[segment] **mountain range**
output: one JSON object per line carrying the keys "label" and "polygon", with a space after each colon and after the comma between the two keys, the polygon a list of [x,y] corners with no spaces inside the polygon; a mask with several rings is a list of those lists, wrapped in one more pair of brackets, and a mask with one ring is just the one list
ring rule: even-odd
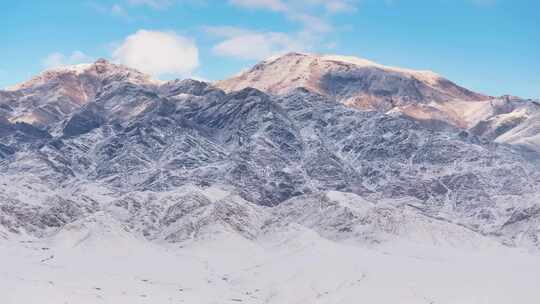
{"label": "mountain range", "polygon": [[[330,55],[291,53],[265,60],[237,76],[213,83],[194,80],[158,81],[136,70],[101,59],[94,63],[53,69],[0,93],[0,240],[25,244],[46,244],[62,255],[63,246],[113,247],[117,244],[136,244],[145,248],[157,245],[197,248],[201,244],[220,244],[219,239],[239,246],[236,250],[249,252],[252,245],[285,242],[289,251],[304,240],[319,244],[350,244],[379,251],[403,243],[439,248],[525,250],[537,258],[540,247],[540,102],[511,96],[494,97],[470,91],[433,72],[389,67],[359,58]],[[282,297],[284,288],[277,288],[273,299],[270,291],[265,298],[230,298],[249,303],[292,303],[292,298]],[[325,302],[306,291],[310,303],[339,303],[333,300]],[[232,288],[223,278],[225,289]],[[27,245],[34,250],[42,245]]]}

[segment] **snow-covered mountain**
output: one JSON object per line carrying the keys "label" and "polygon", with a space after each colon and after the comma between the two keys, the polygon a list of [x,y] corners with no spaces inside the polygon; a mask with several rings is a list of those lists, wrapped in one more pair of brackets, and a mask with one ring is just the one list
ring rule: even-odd
{"label": "snow-covered mountain", "polygon": [[361,58],[344,56],[290,53],[282,56],[270,58],[256,65],[252,68],[229,79],[216,82],[216,86],[228,92],[240,90],[249,87],[256,88],[269,94],[283,96],[298,88],[305,88],[351,107],[366,111],[374,110],[392,115],[401,114],[412,118],[430,128],[439,128],[456,127],[473,133],[489,140],[499,137],[498,142],[510,144],[539,152],[538,140],[535,139],[537,118],[533,118],[519,128],[502,136],[507,131],[513,128],[524,119],[535,115],[538,111],[538,102],[511,96],[491,97],[466,89],[431,71],[420,71],[386,66]]}
{"label": "snow-covered mountain", "polygon": [[375,110],[383,112],[398,111],[420,120],[433,121],[440,121],[461,127],[466,126],[466,118],[452,105],[454,101],[466,102],[458,108],[471,107],[477,107],[490,97],[463,88],[437,74],[430,71],[419,71],[386,66],[360,58],[343,56],[290,53],[282,56],[271,58],[236,76],[226,80],[217,82],[215,85],[227,91],[235,91],[248,87],[252,87],[271,94],[282,95],[291,91],[296,88],[303,87],[311,91],[333,98],[346,105],[363,110]]}
{"label": "snow-covered mountain", "polygon": [[[136,191],[169,192],[186,186],[217,187],[255,205],[277,206],[289,200],[326,191],[352,193],[374,204],[390,201],[392,205],[409,205],[422,214],[458,223],[483,234],[496,234],[518,209],[534,206],[539,187],[536,163],[520,150],[496,143],[512,133],[493,136],[486,126],[534,109],[535,103],[523,107],[522,101],[509,99],[491,102],[492,114],[483,114],[486,118],[469,132],[457,129],[433,129],[406,116],[354,110],[324,94],[299,87],[283,95],[268,95],[252,87],[227,93],[206,83],[192,80],[157,83],[142,73],[102,60],[92,64],[48,71],[30,81],[2,94],[15,98],[2,101],[2,108],[13,110],[3,113],[1,140],[2,172],[0,176],[5,182],[0,193],[5,197],[3,215],[27,232],[45,233],[46,228],[55,227],[103,209],[103,199],[84,189],[89,186],[100,188],[110,201]],[[18,121],[20,113],[35,113],[34,108],[43,109],[60,102],[78,104],[62,112],[57,110],[55,119]],[[25,187],[42,188],[36,198],[18,197]],[[64,218],[56,214],[54,224],[39,217],[64,208],[68,214]],[[18,214],[27,212],[26,207],[36,212],[32,222],[22,220]],[[416,72],[392,68],[378,67],[416,77]],[[305,55],[290,54],[269,63],[275,65],[282,60]],[[83,93],[85,97],[73,103],[74,92]],[[516,132],[528,125],[523,124],[510,131]],[[534,117],[528,117],[527,124],[535,123]],[[319,60],[337,60],[327,56]],[[515,135],[525,141],[530,137]],[[37,103],[29,103],[30,95]]]}
{"label": "snow-covered mountain", "polygon": [[440,102],[454,99],[469,100],[484,100],[488,97],[458,86],[437,74],[430,71],[418,71],[381,65],[361,58],[331,55],[322,55],[295,53],[289,53],[282,56],[268,59],[239,75],[217,83],[217,86],[227,91],[236,91],[248,87],[253,87],[272,94],[283,95],[298,87],[303,87],[320,94],[336,97],[342,102],[359,108],[368,109],[387,110],[394,107],[414,103],[426,103],[434,101]]}
{"label": "snow-covered mountain", "polygon": [[113,87],[119,83],[129,83],[142,86],[150,86],[154,84],[149,76],[123,66],[112,64],[103,59],[101,59],[92,64],[83,64],[56,68],[48,70],[26,82],[15,86],[6,91],[0,93],[1,112],[3,117],[12,122],[23,122],[42,127],[49,127],[51,123],[57,122],[94,99],[97,93],[101,91],[106,87]]}
{"label": "snow-covered mountain", "polygon": [[[17,262],[27,267],[44,254],[41,264],[61,268],[71,259],[84,259],[84,251],[97,251],[95,259],[112,263],[108,255],[124,255],[136,248],[142,253],[122,267],[133,267],[152,254],[171,262],[179,263],[170,253],[204,257],[193,270],[198,274],[193,292],[169,297],[186,301],[211,288],[235,302],[260,303],[308,302],[313,303],[349,303],[357,293],[363,272],[347,268],[356,254],[365,255],[368,261],[380,261],[387,251],[401,256],[388,260],[390,264],[401,264],[404,255],[420,255],[422,259],[452,259],[444,251],[512,252],[508,256],[518,256],[527,249],[536,257],[540,248],[539,206],[540,190],[537,149],[521,149],[521,142],[534,143],[535,103],[511,98],[492,99],[457,86],[435,74],[386,67],[366,61],[342,57],[290,54],[261,63],[244,75],[214,85],[194,80],[156,81],[134,70],[102,60],[91,64],[49,71],[0,95],[0,245],[23,252]],[[338,267],[348,281],[322,280],[303,287],[302,279],[329,270],[322,266],[312,273],[281,267],[295,284],[292,288],[278,283],[269,260],[279,260],[286,265],[287,257],[332,263],[333,256],[345,259]],[[405,109],[425,106],[442,108],[459,116],[465,127],[440,127],[408,114]],[[375,112],[350,106],[351,97],[367,94]],[[210,268],[222,261],[218,253],[226,251],[227,264],[250,268],[241,274],[222,265]],[[396,287],[397,293],[414,302],[427,297]],[[533,280],[539,265],[526,255],[527,267]],[[81,303],[77,287],[60,287]],[[257,275],[257,264],[265,270],[260,278],[248,284],[247,277]],[[12,272],[0,272],[0,282],[12,282]],[[446,292],[433,292],[433,296],[452,304]],[[520,284],[512,287],[512,294],[528,295]],[[122,294],[107,294],[108,301],[121,301]],[[142,302],[144,297],[129,294],[126,299]],[[67,299],[49,290],[42,293],[63,300]],[[368,281],[379,289],[384,280]],[[489,289],[489,295],[498,295],[497,289],[479,285]],[[171,293],[167,284],[161,284],[162,292]],[[294,286],[303,290],[299,295],[292,292]],[[211,303],[220,297],[210,297],[203,303]],[[461,270],[469,263],[455,262]],[[420,280],[429,281],[427,269]],[[504,271],[496,274],[505,283]],[[57,276],[70,275],[60,270]],[[47,277],[45,267],[40,275]]]}

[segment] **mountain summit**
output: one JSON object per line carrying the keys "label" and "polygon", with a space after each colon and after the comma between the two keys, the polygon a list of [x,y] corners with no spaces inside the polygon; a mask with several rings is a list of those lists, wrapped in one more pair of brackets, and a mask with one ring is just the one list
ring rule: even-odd
{"label": "mountain summit", "polygon": [[398,106],[405,106],[413,104],[426,104],[433,101],[438,102],[453,100],[464,100],[468,101],[487,100],[487,96],[468,90],[430,71],[419,71],[386,66],[360,58],[334,55],[320,55],[295,53],[288,54],[263,61],[247,71],[230,79],[218,82],[217,86],[227,91],[233,91],[248,87],[253,87],[272,94],[282,95],[297,87],[304,87],[314,92],[336,98],[343,103],[360,109],[386,111]]}
{"label": "mountain summit", "polygon": [[94,99],[99,92],[118,83],[129,83],[141,86],[150,86],[155,84],[151,77],[140,72],[122,65],[112,63],[104,59],[100,59],[93,63],[58,67],[47,70],[27,81],[13,87],[6,91],[0,91],[0,104],[4,104],[4,108],[0,109],[0,114],[12,122],[23,122],[42,127],[46,127],[53,123],[57,122]]}
{"label": "mountain summit", "polygon": [[336,100],[346,105],[360,110],[401,113],[420,121],[434,122],[464,128],[470,127],[473,123],[459,108],[474,108],[483,107],[490,97],[459,86],[447,79],[431,71],[422,71],[386,66],[364,59],[348,56],[290,53],[263,61],[247,71],[229,79],[217,82],[215,85],[229,92],[247,87],[253,87],[274,95],[282,95],[300,87]]}

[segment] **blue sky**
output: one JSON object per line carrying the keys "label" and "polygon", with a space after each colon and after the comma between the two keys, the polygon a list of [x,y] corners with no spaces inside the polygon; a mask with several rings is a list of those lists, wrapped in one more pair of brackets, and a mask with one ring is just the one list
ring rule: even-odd
{"label": "blue sky", "polygon": [[0,88],[24,81],[47,67],[91,61],[103,57],[141,69],[160,78],[193,77],[211,80],[226,78],[270,55],[295,50],[299,51],[359,56],[384,64],[410,68],[432,70],[468,88],[491,95],[512,94],[524,97],[540,98],[540,1],[530,0],[265,0],[90,0],[75,1],[47,0],[24,1],[1,1],[0,20]]}

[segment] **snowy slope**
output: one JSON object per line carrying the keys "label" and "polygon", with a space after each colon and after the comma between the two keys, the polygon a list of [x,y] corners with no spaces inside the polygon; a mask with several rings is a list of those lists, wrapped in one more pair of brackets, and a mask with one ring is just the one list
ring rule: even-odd
{"label": "snowy slope", "polygon": [[96,237],[81,240],[71,247],[45,240],[28,243],[0,243],[0,259],[6,262],[0,270],[0,283],[3,288],[3,303],[11,304],[20,303],[36,304],[63,303],[201,303],[302,303],[355,304],[360,300],[372,303],[441,303],[502,304],[511,303],[536,304],[537,283],[540,279],[540,265],[537,257],[504,248],[494,248],[480,252],[459,250],[450,248],[413,246],[402,243],[379,249],[371,249],[338,243],[324,239],[311,230],[300,229],[268,235],[264,240],[251,241],[233,236],[226,236],[218,240],[202,241],[185,246],[160,246],[124,236],[120,233],[103,233],[101,227]]}

